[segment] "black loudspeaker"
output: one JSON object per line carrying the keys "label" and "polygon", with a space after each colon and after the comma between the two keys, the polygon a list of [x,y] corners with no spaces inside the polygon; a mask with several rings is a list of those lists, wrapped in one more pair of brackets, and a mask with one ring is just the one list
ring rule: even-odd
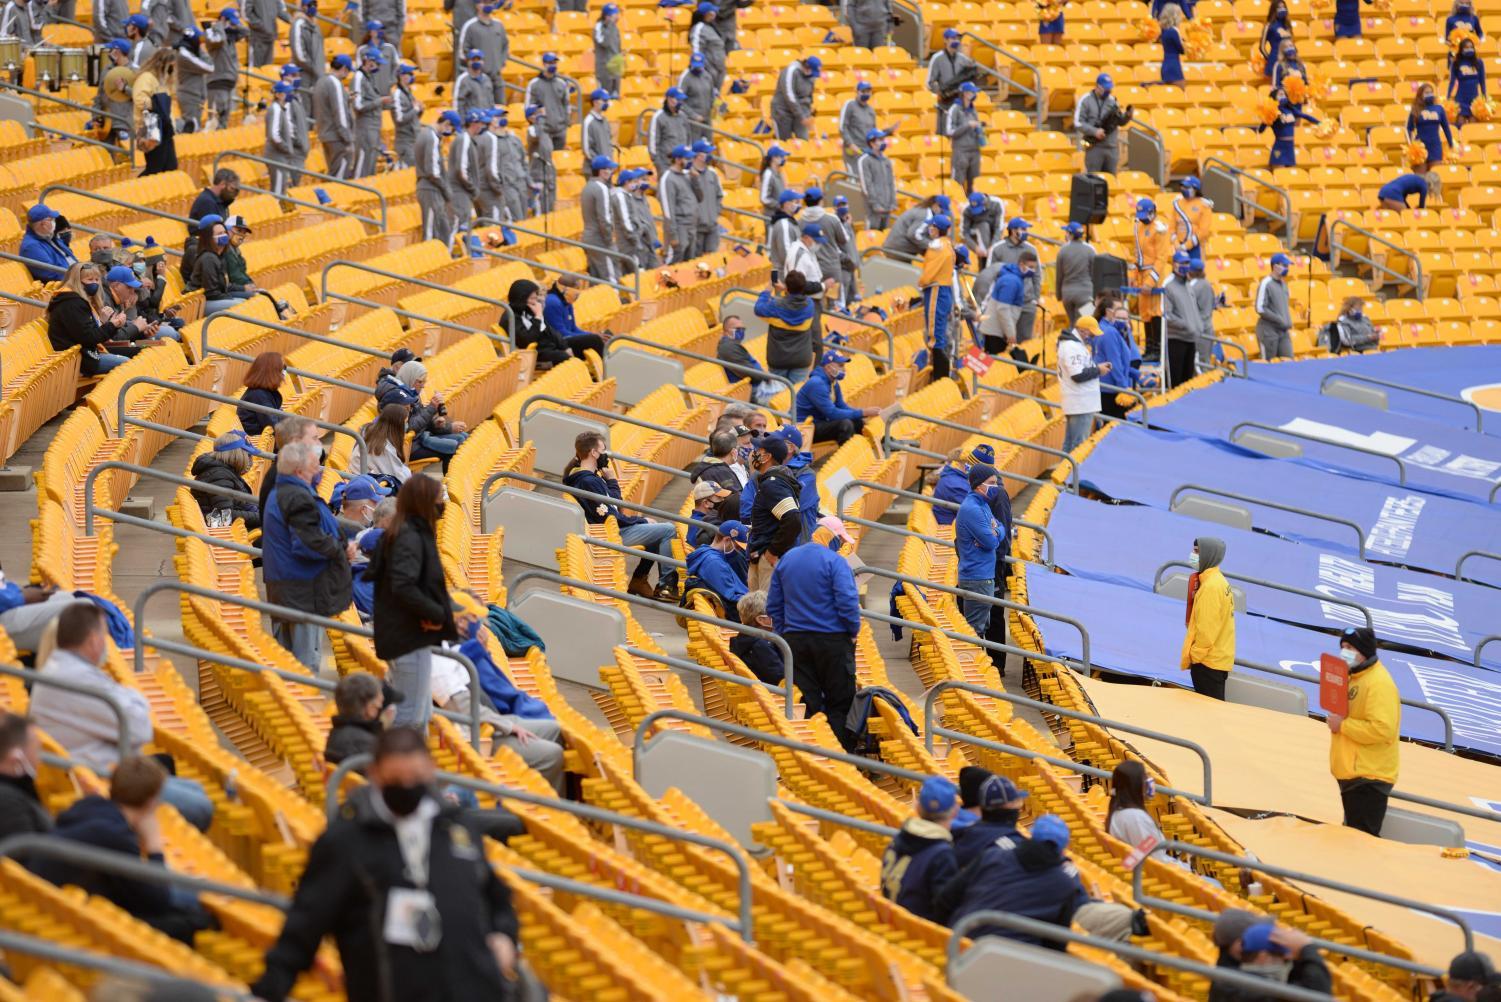
{"label": "black loudspeaker", "polygon": [[1127,285],[1127,262],[1120,257],[1098,253],[1091,261],[1093,287],[1096,292],[1121,289]]}
{"label": "black loudspeaker", "polygon": [[1069,221],[1086,225],[1094,225],[1104,222],[1108,213],[1109,188],[1107,179],[1101,175],[1080,173],[1073,176],[1071,182]]}

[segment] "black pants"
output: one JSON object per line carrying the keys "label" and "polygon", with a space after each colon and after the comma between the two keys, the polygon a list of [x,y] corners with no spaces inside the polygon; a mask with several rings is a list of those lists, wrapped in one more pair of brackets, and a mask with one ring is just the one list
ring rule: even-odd
{"label": "black pants", "polygon": [[854,420],[848,419],[841,419],[829,421],[815,421],[813,428],[813,443],[832,442],[842,445],[860,431],[863,426],[863,418]]}
{"label": "black pants", "polygon": [[[984,638],[992,643],[1003,644],[1007,642],[1007,612],[1004,608],[993,606]],[[1005,598],[1008,587],[1011,566],[999,553],[996,560],[995,583],[995,597]],[[986,651],[999,675],[1005,677],[1007,654],[998,651]],[[1009,552],[1009,540],[1003,540],[1003,547]]]}
{"label": "black pants", "polygon": [[1344,811],[1344,825],[1380,837],[1393,784],[1370,779],[1339,780],[1340,793]]}
{"label": "black pants", "polygon": [[1167,370],[1164,386],[1168,388],[1175,387],[1193,378],[1195,373],[1196,345],[1192,342],[1172,339],[1166,340],[1166,364]]}
{"label": "black pants", "polygon": [[1143,321],[1145,351],[1143,355],[1144,359],[1157,360],[1161,358],[1163,323],[1161,316]]}
{"label": "black pants", "polygon": [[950,376],[950,360],[946,351],[937,349],[930,349],[933,382]]}
{"label": "black pants", "polygon": [[856,692],[854,639],[846,633],[830,633],[793,631],[783,635],[793,654],[794,683],[801,693],[808,717],[823,712],[834,735],[844,749],[850,750],[854,742],[847,726],[847,717]]}
{"label": "black pants", "polygon": [[1226,681],[1229,673],[1207,667],[1198,663],[1192,663],[1190,667],[1191,677],[1195,691],[1199,693],[1221,701],[1225,700]]}
{"label": "black pants", "polygon": [[602,357],[604,352],[604,342],[601,336],[593,334],[581,334],[565,337],[566,342],[573,355],[580,360],[584,360],[586,350],[593,350]]}

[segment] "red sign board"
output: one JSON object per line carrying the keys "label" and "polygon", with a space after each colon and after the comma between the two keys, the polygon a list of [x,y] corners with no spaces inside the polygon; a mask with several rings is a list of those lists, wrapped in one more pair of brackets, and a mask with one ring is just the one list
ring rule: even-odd
{"label": "red sign board", "polygon": [[965,367],[980,375],[985,374],[993,363],[993,359],[977,346],[972,346],[964,356],[963,363]]}
{"label": "red sign board", "polygon": [[1124,867],[1129,870],[1135,869],[1159,844],[1159,839],[1153,835],[1148,835],[1141,840],[1123,860]]}
{"label": "red sign board", "polygon": [[1348,715],[1349,705],[1348,691],[1349,669],[1343,659],[1336,655],[1325,653],[1320,657],[1320,705],[1326,712],[1343,717]]}

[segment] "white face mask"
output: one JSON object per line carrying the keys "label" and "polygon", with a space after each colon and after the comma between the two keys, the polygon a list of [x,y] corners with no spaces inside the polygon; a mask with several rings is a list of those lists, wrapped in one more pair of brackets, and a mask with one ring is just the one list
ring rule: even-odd
{"label": "white face mask", "polygon": [[1260,962],[1243,964],[1241,969],[1244,973],[1276,982],[1286,983],[1290,975],[1291,962],[1282,960],[1271,960]]}
{"label": "white face mask", "polygon": [[1195,571],[1199,568],[1200,558],[1198,552],[1194,552],[1190,554],[1188,562]]}
{"label": "white face mask", "polygon": [[1361,660],[1358,653],[1348,648],[1340,648],[1339,655],[1348,666],[1353,668]]}

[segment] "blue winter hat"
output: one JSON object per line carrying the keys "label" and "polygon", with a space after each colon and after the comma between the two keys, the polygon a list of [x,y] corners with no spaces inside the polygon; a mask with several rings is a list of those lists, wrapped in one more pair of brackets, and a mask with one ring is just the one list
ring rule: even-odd
{"label": "blue winter hat", "polygon": [[918,812],[925,818],[930,820],[944,816],[952,810],[957,802],[957,791],[952,781],[942,776],[935,776],[925,779],[918,792]]}
{"label": "blue winter hat", "polygon": [[1031,836],[1032,840],[1051,844],[1061,850],[1068,846],[1071,836],[1070,828],[1064,820],[1055,814],[1045,814],[1032,823]]}
{"label": "blue winter hat", "polygon": [[986,463],[976,463],[969,468],[968,475],[968,482],[971,489],[979,486],[988,480],[994,478],[998,478],[998,472],[994,466]]}
{"label": "blue winter hat", "polygon": [[1240,939],[1241,953],[1243,957],[1262,952],[1284,955],[1288,952],[1286,948],[1272,941],[1271,936],[1275,929],[1275,922],[1269,920],[1254,924],[1245,930]]}
{"label": "blue winter hat", "polygon": [[598,155],[591,159],[590,164],[590,172],[596,172],[602,170],[613,170],[617,168],[618,164],[608,156],[602,155]]}
{"label": "blue winter hat", "polygon": [[826,239],[820,226],[816,223],[807,223],[802,226],[801,233],[804,236],[813,237],[817,243],[824,243]]}
{"label": "blue winter hat", "polygon": [[199,218],[197,227],[200,232],[206,232],[211,230],[214,224],[223,224],[223,217],[217,214],[209,214]]}
{"label": "blue winter hat", "polygon": [[928,225],[936,229],[941,233],[947,233],[950,229],[952,224],[951,220],[947,215],[941,214],[937,214],[928,219]]}
{"label": "blue winter hat", "polygon": [[220,436],[226,440],[222,442],[216,441],[212,448],[213,453],[221,453],[240,450],[246,451],[255,457],[264,458],[273,458],[271,454],[257,448],[243,431],[233,430]]}
{"label": "blue winter hat", "polygon": [[980,443],[971,450],[968,457],[972,462],[982,464],[989,464],[993,465],[995,460],[995,453],[993,447],[986,443]]}
{"label": "blue winter hat", "polygon": [[778,195],[778,200],[779,204],[784,205],[789,202],[796,201],[800,201],[803,197],[801,192],[791,188],[786,188]]}

